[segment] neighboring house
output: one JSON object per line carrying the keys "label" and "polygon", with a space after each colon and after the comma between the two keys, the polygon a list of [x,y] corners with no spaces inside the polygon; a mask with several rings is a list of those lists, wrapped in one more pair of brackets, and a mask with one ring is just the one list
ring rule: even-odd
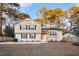
{"label": "neighboring house", "polygon": [[15,33],[15,38],[19,40],[17,41],[41,41],[41,25],[38,23],[30,19],[26,19],[24,20],[19,21],[21,22],[16,23],[14,27]]}
{"label": "neighboring house", "polygon": [[63,34],[62,29],[52,28],[45,28],[43,29],[42,30],[42,39],[45,41],[61,41],[63,38]]}

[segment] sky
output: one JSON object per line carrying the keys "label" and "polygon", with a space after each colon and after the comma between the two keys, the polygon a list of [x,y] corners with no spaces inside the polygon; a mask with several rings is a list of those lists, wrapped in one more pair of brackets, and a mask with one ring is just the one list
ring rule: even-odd
{"label": "sky", "polygon": [[57,8],[61,8],[62,10],[66,10],[73,6],[77,5],[78,7],[79,5],[78,3],[74,4],[76,3],[23,3],[25,4],[21,3],[20,2],[20,7],[19,11],[22,12],[27,13],[31,18],[32,19],[36,19],[40,16],[36,14],[39,12],[39,11],[41,7],[45,7],[51,9]]}

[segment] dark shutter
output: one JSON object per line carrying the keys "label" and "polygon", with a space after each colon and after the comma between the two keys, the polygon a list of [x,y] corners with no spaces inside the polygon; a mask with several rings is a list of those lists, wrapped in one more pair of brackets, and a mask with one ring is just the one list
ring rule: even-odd
{"label": "dark shutter", "polygon": [[36,29],[36,24],[35,26],[35,31]]}
{"label": "dark shutter", "polygon": [[20,31],[21,29],[21,24],[20,26]]}
{"label": "dark shutter", "polygon": [[26,28],[27,30],[27,26],[26,24]]}
{"label": "dark shutter", "polygon": [[30,25],[28,25],[29,29],[30,31]]}

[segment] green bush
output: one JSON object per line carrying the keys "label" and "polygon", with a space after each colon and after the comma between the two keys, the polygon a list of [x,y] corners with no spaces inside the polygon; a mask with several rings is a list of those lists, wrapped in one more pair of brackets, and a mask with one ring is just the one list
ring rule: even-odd
{"label": "green bush", "polygon": [[14,37],[14,29],[12,27],[8,26],[6,26],[5,33],[6,36],[10,37]]}
{"label": "green bush", "polygon": [[77,29],[75,30],[74,31],[76,36],[79,37],[79,30]]}
{"label": "green bush", "polygon": [[79,31],[74,31],[76,32],[76,36],[79,37]]}
{"label": "green bush", "polygon": [[78,38],[79,36],[79,28],[75,27],[73,28],[73,32]]}

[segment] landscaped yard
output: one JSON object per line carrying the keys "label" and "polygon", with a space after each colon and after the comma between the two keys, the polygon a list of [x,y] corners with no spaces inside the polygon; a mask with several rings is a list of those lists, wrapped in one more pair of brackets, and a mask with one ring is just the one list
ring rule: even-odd
{"label": "landscaped yard", "polygon": [[79,46],[75,46],[71,44],[73,43],[69,42],[49,42],[49,43],[35,44],[0,44],[0,55],[9,56],[19,56],[17,55],[22,56],[54,56],[52,55],[56,56],[60,56],[58,55],[63,56],[64,55],[69,56],[73,56],[78,55],[79,57]]}

